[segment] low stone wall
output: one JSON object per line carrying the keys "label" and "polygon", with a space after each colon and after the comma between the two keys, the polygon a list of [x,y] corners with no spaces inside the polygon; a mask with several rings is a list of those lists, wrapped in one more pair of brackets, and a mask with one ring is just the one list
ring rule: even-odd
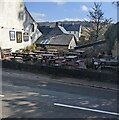
{"label": "low stone wall", "polygon": [[79,70],[74,69],[70,69],[62,67],[52,66],[44,66],[40,64],[35,64],[25,63],[21,63],[14,61],[8,61],[6,60],[2,62],[2,67],[5,68],[14,69],[26,71],[38,73],[44,73],[62,76],[77,78],[86,78],[84,79],[99,81],[112,83],[119,84],[118,79],[118,74],[116,73],[101,71],[92,70],[82,69],[77,69]]}

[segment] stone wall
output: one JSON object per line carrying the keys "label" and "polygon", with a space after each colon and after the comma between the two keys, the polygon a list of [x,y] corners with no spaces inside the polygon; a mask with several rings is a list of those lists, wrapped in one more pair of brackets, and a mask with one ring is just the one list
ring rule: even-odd
{"label": "stone wall", "polygon": [[83,79],[98,81],[110,83],[117,84],[119,84],[118,77],[119,77],[117,72],[110,72],[98,71],[94,70],[82,69],[77,69],[79,70],[73,69],[69,69],[64,67],[52,66],[45,65],[45,66],[39,63],[40,64],[35,64],[23,63],[19,63],[15,61],[8,61],[6,60],[2,62],[2,67],[5,68],[14,69],[26,71],[38,73],[44,73],[51,74],[59,76],[76,78]]}
{"label": "stone wall", "polygon": [[46,48],[49,49],[54,49],[58,51],[68,51],[68,46],[59,46],[53,45],[55,46],[51,45],[46,45]]}

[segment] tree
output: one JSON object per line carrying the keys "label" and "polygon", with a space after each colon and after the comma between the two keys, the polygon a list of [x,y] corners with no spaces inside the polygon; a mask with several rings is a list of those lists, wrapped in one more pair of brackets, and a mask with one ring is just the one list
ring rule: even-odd
{"label": "tree", "polygon": [[117,7],[117,21],[119,21],[119,14],[118,16],[119,12],[119,1],[115,1],[111,3]]}
{"label": "tree", "polygon": [[117,29],[119,26],[118,22],[117,24],[114,24],[110,26],[107,30],[104,35],[107,42],[108,47],[108,51],[111,51],[113,48],[116,41],[117,39],[118,41],[117,37],[118,39],[117,30]]}
{"label": "tree", "polygon": [[115,5],[118,7],[119,7],[119,1],[115,1],[111,3]]}
{"label": "tree", "polygon": [[106,31],[104,35],[107,42],[108,47],[108,51],[111,51],[114,45],[115,41],[117,37],[116,34],[117,36],[116,32],[117,34],[116,27],[117,26],[113,25],[109,27],[107,31]]}
{"label": "tree", "polygon": [[[95,40],[93,41],[97,41],[101,33],[102,34],[104,32],[104,28],[106,28],[112,21],[111,17],[110,19],[106,19],[104,16],[104,14],[101,9],[101,5],[103,4],[99,3],[94,3],[94,8],[93,6],[92,10],[89,11],[89,15],[88,16],[90,19],[90,26],[89,33],[91,37],[92,35],[91,39],[92,38]],[[102,33],[100,32],[103,31]]]}

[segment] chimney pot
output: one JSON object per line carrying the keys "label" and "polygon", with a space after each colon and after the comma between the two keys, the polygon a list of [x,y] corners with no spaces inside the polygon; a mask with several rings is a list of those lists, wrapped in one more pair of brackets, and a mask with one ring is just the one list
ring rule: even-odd
{"label": "chimney pot", "polygon": [[57,27],[59,25],[57,21],[56,24]]}

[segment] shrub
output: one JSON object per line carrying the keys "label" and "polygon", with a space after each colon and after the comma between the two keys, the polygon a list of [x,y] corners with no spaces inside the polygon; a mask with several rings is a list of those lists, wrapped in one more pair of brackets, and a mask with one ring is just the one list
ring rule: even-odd
{"label": "shrub", "polygon": [[91,68],[93,68],[93,63],[91,59],[86,59],[85,64],[88,69]]}

